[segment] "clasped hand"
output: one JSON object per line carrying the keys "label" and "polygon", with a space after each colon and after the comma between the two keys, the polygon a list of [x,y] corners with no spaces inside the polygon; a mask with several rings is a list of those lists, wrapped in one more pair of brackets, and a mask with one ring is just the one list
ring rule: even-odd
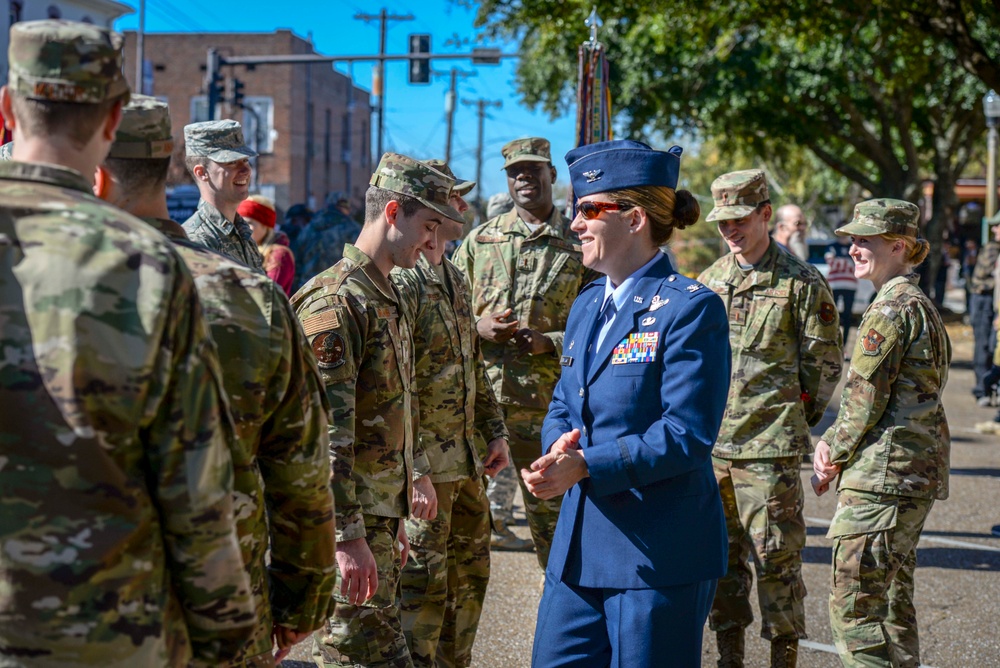
{"label": "clasped hand", "polygon": [[590,475],[584,454],[579,445],[580,429],[574,429],[565,433],[550,447],[549,452],[533,462],[530,469],[521,469],[521,475],[527,488],[537,498],[545,500],[557,497],[565,492],[579,481]]}
{"label": "clasped hand", "polygon": [[830,447],[825,441],[821,440],[817,444],[814,452],[813,461],[813,466],[814,474],[811,479],[811,483],[815,493],[819,496],[823,495],[829,488],[832,481],[839,475],[841,468],[839,464],[833,464],[830,460]]}

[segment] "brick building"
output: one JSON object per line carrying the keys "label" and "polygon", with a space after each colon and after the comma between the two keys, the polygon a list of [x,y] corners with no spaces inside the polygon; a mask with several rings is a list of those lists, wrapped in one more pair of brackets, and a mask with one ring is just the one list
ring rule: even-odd
{"label": "brick building", "polygon": [[[247,142],[259,151],[255,173],[257,188],[251,189],[273,198],[282,210],[297,202],[322,207],[326,194],[335,190],[349,193],[353,210],[363,208],[363,198],[371,172],[371,109],[369,93],[325,63],[284,65],[226,66],[221,73],[227,78],[234,76],[244,83],[244,104],[254,111],[236,108],[224,102],[218,106],[215,118],[233,118],[243,123]],[[169,103],[176,146],[169,185],[192,182],[184,169],[183,125],[207,119],[207,103],[204,86],[207,50],[213,46],[224,56],[314,54],[311,43],[284,29],[269,33],[145,33],[146,92]],[[135,67],[136,33],[125,32],[126,73],[133,88]]]}

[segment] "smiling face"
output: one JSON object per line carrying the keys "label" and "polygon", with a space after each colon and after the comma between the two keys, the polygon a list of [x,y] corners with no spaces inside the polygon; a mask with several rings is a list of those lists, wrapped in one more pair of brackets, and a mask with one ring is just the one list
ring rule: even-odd
{"label": "smiling face", "polygon": [[427,207],[420,207],[412,216],[406,216],[397,202],[391,201],[386,208],[386,215],[391,227],[387,236],[392,262],[397,267],[414,268],[422,252],[433,258],[439,245],[444,245],[437,238],[442,222],[448,220],[436,211]]}
{"label": "smiling face", "polygon": [[195,172],[200,181],[212,191],[215,195],[216,202],[223,205],[237,205],[248,197],[252,169],[248,159],[243,159],[227,163],[218,163],[208,160],[201,174]]}
{"label": "smiling face", "polygon": [[901,241],[890,242],[881,236],[855,236],[851,235],[852,244],[849,253],[855,264],[855,278],[870,280],[878,289],[891,278],[899,274],[903,267],[902,258],[903,245]]}
{"label": "smiling face", "polygon": [[718,229],[729,248],[737,257],[740,262],[746,264],[754,264],[762,258],[770,243],[770,237],[768,233],[768,224],[771,214],[771,204],[764,204],[743,218],[718,221]]}
{"label": "smiling face", "polygon": [[[594,219],[586,219],[578,207],[576,217],[572,220],[571,228],[580,238],[584,265],[611,277],[613,283],[618,284],[629,274],[619,276],[632,265],[630,260],[634,246],[634,236],[631,232],[634,207],[617,210],[601,211]],[[601,193],[583,197],[578,200],[578,204],[588,202],[612,203],[613,201],[607,194]]]}
{"label": "smiling face", "polygon": [[506,170],[509,193],[516,206],[540,217],[552,208],[552,186],[555,176],[554,169],[550,164],[538,161],[522,161],[509,166]]}

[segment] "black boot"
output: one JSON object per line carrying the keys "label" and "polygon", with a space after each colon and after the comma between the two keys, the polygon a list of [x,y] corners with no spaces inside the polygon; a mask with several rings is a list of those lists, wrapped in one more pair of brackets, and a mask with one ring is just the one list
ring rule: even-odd
{"label": "black boot", "polygon": [[745,635],[743,626],[716,632],[719,657],[717,664],[718,668],[743,668],[744,662],[744,645]]}
{"label": "black boot", "polygon": [[798,643],[798,638],[777,638],[771,641],[771,668],[796,668],[797,663]]}

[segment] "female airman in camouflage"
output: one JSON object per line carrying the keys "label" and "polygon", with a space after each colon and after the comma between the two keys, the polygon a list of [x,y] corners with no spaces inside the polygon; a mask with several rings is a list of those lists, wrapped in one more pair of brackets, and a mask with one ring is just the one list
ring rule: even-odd
{"label": "female airman in camouflage", "polygon": [[919,209],[909,202],[881,198],[857,204],[852,222],[835,231],[839,235],[851,235],[856,277],[871,279],[879,293],[863,317],[837,419],[817,444],[814,459],[814,485],[820,494],[839,473],[838,505],[828,536],[834,539],[830,617],[835,642],[845,666],[919,666],[919,648],[913,596],[916,547],[923,525],[935,499],[946,499],[948,492],[950,434],[941,398],[948,374],[952,349],[938,313],[919,287],[912,269],[926,257],[930,245],[917,237]]}

